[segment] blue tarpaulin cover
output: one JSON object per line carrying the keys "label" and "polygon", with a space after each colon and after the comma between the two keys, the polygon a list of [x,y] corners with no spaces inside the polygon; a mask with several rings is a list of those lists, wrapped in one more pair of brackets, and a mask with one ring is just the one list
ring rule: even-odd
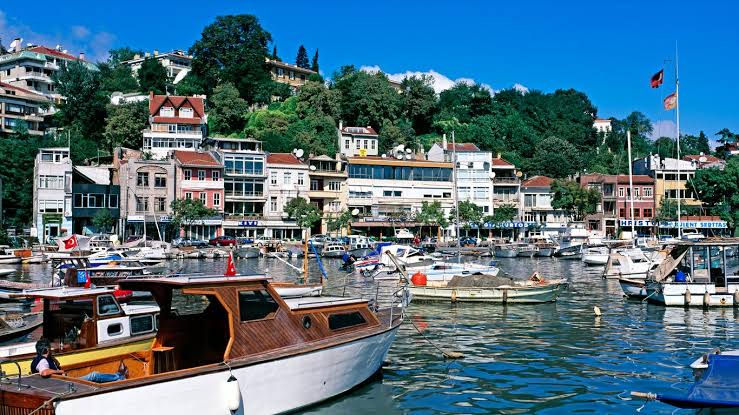
{"label": "blue tarpaulin cover", "polygon": [[732,356],[720,355],[709,355],[708,367],[703,375],[691,388],[686,395],[658,395],[657,400],[681,408],[739,408],[739,356]]}

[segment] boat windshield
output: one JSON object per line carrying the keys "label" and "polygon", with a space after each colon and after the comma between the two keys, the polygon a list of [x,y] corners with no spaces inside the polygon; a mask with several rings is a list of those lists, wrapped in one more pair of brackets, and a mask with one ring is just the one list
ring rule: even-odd
{"label": "boat windshield", "polygon": [[88,334],[94,331],[95,325],[93,318],[94,314],[93,307],[93,300],[91,299],[57,301],[49,302],[45,308],[43,335],[54,344],[72,345],[74,347],[87,347],[94,346],[94,344],[87,344]]}

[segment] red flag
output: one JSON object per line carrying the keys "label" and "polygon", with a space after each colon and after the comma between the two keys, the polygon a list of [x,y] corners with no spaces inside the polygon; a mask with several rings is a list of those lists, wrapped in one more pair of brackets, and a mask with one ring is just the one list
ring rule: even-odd
{"label": "red flag", "polygon": [[235,265],[234,265],[232,253],[229,253],[228,261],[227,264],[227,268],[224,274],[224,276],[236,276],[236,272]]}
{"label": "red flag", "polygon": [[665,98],[663,102],[665,111],[666,110],[672,110],[676,108],[677,104],[677,93],[674,93],[669,95]]}
{"label": "red flag", "polygon": [[71,237],[65,240],[64,241],[64,248],[67,250],[73,249],[73,248],[78,246],[77,242],[76,235],[72,235]]}
{"label": "red flag", "polygon": [[651,88],[657,88],[663,83],[664,79],[664,69],[662,69],[651,77],[650,84]]}

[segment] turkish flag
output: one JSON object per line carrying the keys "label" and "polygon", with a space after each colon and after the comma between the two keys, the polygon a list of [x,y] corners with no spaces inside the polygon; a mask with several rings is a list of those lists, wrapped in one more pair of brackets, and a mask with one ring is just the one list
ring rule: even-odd
{"label": "turkish flag", "polygon": [[64,247],[67,251],[68,250],[72,249],[78,246],[76,235],[72,235],[71,237],[65,240],[64,241]]}
{"label": "turkish flag", "polygon": [[657,88],[663,83],[664,79],[664,69],[662,69],[651,77],[650,84],[651,88]]}
{"label": "turkish flag", "polygon": [[232,253],[229,253],[228,261],[227,264],[227,268],[224,274],[224,276],[236,276],[236,272],[235,265],[234,265]]}

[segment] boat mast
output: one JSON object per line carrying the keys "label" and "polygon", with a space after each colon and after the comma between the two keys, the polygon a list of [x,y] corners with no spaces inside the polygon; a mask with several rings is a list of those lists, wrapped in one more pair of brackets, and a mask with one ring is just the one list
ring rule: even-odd
{"label": "boat mast", "polygon": [[676,110],[676,125],[677,135],[676,139],[677,155],[677,180],[679,185],[677,191],[677,220],[678,238],[682,238],[681,215],[681,193],[682,189],[680,161],[680,128],[679,83],[678,60],[678,55],[677,40],[675,46],[675,88]]}
{"label": "boat mast", "polygon": [[633,175],[632,159],[631,148],[631,132],[627,128],[627,146],[629,165],[629,184],[630,206],[631,228],[631,236],[634,241],[636,237],[635,230],[634,203]]}
{"label": "boat mast", "polygon": [[455,233],[457,240],[457,255],[459,261],[461,247],[461,243],[459,231],[459,206],[457,182],[457,156],[456,149],[455,132],[453,129],[452,134],[452,138],[453,170],[453,191],[455,210]]}

